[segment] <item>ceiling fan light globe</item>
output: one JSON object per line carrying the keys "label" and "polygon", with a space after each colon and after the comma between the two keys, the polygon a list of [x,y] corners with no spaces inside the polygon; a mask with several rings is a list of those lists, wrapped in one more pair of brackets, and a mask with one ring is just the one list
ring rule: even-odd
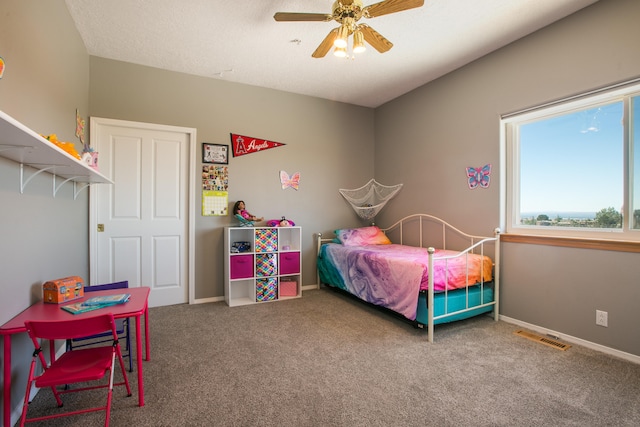
{"label": "ceiling fan light globe", "polygon": [[337,48],[344,49],[347,47],[347,41],[346,39],[336,38],[334,42],[334,46]]}
{"label": "ceiling fan light globe", "polygon": [[349,30],[347,26],[343,25],[339,27],[337,35],[335,40],[334,41],[334,46],[337,48],[346,48],[347,46],[347,39],[349,34]]}
{"label": "ceiling fan light globe", "polygon": [[353,52],[356,53],[361,53],[365,51],[366,49],[364,42],[364,37],[363,33],[359,30],[354,31],[354,41]]}
{"label": "ceiling fan light globe", "polygon": [[366,47],[363,45],[359,46],[354,46],[353,51],[355,53],[362,53],[366,51]]}
{"label": "ceiling fan light globe", "polygon": [[337,47],[334,51],[334,56],[338,57],[343,58],[347,56],[347,53],[346,48],[342,47]]}

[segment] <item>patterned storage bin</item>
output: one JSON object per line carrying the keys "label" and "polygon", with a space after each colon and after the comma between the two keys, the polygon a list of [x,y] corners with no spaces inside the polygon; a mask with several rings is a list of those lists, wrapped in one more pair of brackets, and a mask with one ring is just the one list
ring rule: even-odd
{"label": "patterned storage bin", "polygon": [[278,249],[278,230],[274,228],[275,229],[259,229],[255,230],[255,252],[276,252]]}
{"label": "patterned storage bin", "polygon": [[270,278],[261,278],[256,280],[256,301],[259,302],[275,300],[277,299],[278,283],[277,278],[272,277]]}
{"label": "patterned storage bin", "polygon": [[273,253],[274,254],[256,254],[255,272],[256,276],[262,277],[271,276],[275,276],[278,270],[277,263],[277,254]]}

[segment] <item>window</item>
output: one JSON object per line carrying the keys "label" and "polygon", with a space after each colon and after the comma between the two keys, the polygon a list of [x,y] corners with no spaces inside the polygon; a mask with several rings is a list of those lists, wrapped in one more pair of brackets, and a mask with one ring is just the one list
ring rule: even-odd
{"label": "window", "polygon": [[502,142],[503,152],[506,156],[506,181],[503,190],[506,212],[506,231],[512,233],[614,239],[640,241],[640,146],[635,150],[633,141],[640,141],[640,85],[575,98],[572,102],[557,103],[502,118],[503,137]]}

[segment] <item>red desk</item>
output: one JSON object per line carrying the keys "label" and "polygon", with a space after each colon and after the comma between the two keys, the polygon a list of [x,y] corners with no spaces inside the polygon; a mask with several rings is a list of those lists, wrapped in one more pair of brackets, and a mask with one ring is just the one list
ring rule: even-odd
{"label": "red desk", "polygon": [[[3,423],[5,427],[9,427],[11,422],[11,334],[26,332],[25,320],[40,320],[51,321],[69,319],[70,315],[76,318],[86,318],[109,311],[117,318],[135,318],[136,346],[139,406],[144,406],[144,398],[142,352],[141,315],[145,316],[145,360],[150,360],[149,328],[148,315],[148,297],[151,289],[147,287],[135,287],[137,288],[118,289],[93,292],[80,299],[71,302],[81,302],[89,297],[125,293],[132,294],[127,303],[75,315],[61,309],[59,304],[52,304],[39,302],[31,306],[0,327],[0,334],[3,338],[4,348],[3,356],[4,360],[3,372],[4,376],[3,394],[4,398],[3,407]],[[24,358],[29,358],[31,354],[26,354]]]}

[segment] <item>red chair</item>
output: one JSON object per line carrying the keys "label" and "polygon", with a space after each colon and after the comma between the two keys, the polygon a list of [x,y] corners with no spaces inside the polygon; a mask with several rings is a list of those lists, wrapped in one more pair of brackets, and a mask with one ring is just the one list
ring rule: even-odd
{"label": "red chair", "polygon": [[[42,420],[97,411],[106,411],[105,426],[109,425],[112,398],[113,386],[126,385],[127,396],[131,396],[131,391],[123,360],[116,330],[114,316],[110,313],[81,319],[73,319],[61,321],[29,321],[25,322],[26,329],[34,345],[35,350],[33,354],[21,418],[20,426],[24,426],[26,422],[38,421]],[[106,404],[103,406],[60,413],[27,419],[27,413],[30,393],[33,383],[39,388],[51,387],[59,408],[63,406],[60,395],[66,393],[78,392],[100,388],[108,388]],[[65,340],[102,333],[106,330],[110,330],[113,339],[110,345],[106,346],[86,348],[67,352],[48,366],[45,360],[39,340]],[[114,383],[114,372],[116,355],[119,363],[123,378],[122,382]],[[87,382],[97,382],[97,384],[59,390],[58,386]],[[41,375],[35,375],[38,359],[45,370]],[[108,383],[101,381],[108,372]]]}

